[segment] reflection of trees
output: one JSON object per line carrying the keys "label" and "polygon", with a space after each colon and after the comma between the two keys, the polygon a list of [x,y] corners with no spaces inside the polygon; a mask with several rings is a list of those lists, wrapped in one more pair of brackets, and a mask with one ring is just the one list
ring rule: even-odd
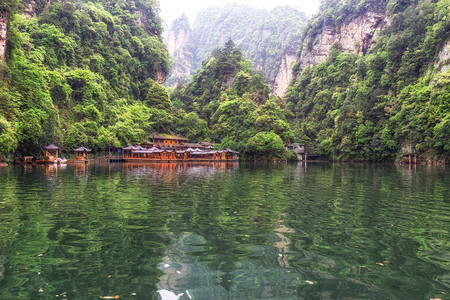
{"label": "reflection of trees", "polygon": [[[172,274],[161,278],[161,286],[167,289],[171,288],[176,293],[182,292],[183,288],[191,287],[189,292],[196,299],[211,299],[223,294],[238,298],[252,298],[280,296],[292,294],[299,282],[297,276],[280,265],[278,260],[281,249],[277,249],[284,227],[278,223],[287,203],[283,186],[291,173],[296,171],[296,166],[267,165],[256,171],[241,165],[238,173],[217,175],[209,181],[202,182],[201,188],[187,181],[183,188],[183,192],[187,197],[180,199],[179,207],[185,207],[180,218],[171,219],[169,223],[170,231],[174,233],[173,243],[165,252],[170,267],[174,261],[179,265],[188,265],[198,270],[195,274],[203,274],[193,282],[189,279],[192,274],[174,273],[169,267],[164,271]],[[172,286],[169,278],[179,278]],[[180,278],[187,280],[189,284],[180,284]],[[186,231],[195,234],[186,239]]]}
{"label": "reflection of trees", "polygon": [[[391,166],[341,165],[330,165],[308,166],[307,176],[293,186],[293,193],[301,195],[296,203],[289,208],[290,212],[286,221],[289,227],[296,229],[296,233],[289,236],[293,243],[290,265],[301,272],[310,273],[318,282],[317,290],[328,291],[322,297],[338,298],[348,295],[366,297],[375,291],[381,296],[406,298],[410,295],[422,295],[426,298],[425,292],[440,291],[435,282],[425,280],[432,274],[439,274],[431,258],[420,255],[428,242],[421,241],[417,229],[430,239],[434,240],[433,249],[440,259],[444,259],[444,249],[438,246],[443,237],[436,236],[431,233],[443,223],[428,217],[440,208],[444,207],[445,182],[436,180],[439,176],[436,170],[426,175],[426,170],[420,170],[421,176],[411,175],[410,170],[405,170]],[[427,201],[431,188],[439,193],[433,195],[434,201]],[[321,296],[303,289],[300,295]],[[408,172],[408,177],[402,176],[404,171]],[[443,284],[440,289],[446,289]]]}
{"label": "reflection of trees", "polygon": [[[127,179],[120,173],[102,174],[103,169],[95,170],[95,177],[74,176],[80,171],[74,166],[59,171],[58,176],[49,181],[44,179],[41,169],[35,168],[33,172],[22,174],[12,174],[11,180],[1,181],[0,186],[7,190],[5,204],[2,208],[1,224],[8,224],[0,239],[0,252],[7,256],[5,278],[0,284],[0,294],[11,297],[21,295],[32,298],[37,296],[41,287],[44,291],[43,296],[54,295],[66,292],[68,297],[87,297],[112,294],[121,294],[134,292],[142,294],[153,294],[160,272],[156,267],[161,260],[161,249],[167,242],[165,224],[167,220],[164,213],[149,218],[149,213],[164,210],[167,206],[159,205],[158,201],[142,194],[142,188],[138,182],[131,182],[131,188],[127,184]],[[14,172],[22,173],[17,167]],[[126,185],[126,192],[120,191]]]}
{"label": "reflection of trees", "polygon": [[124,296],[134,293],[156,298],[156,288],[163,288],[178,294],[188,290],[194,299],[247,298],[340,298],[349,297],[372,298],[375,293],[381,298],[407,298],[414,294],[424,298],[437,294],[448,288],[448,242],[447,229],[449,179],[444,170],[421,168],[412,171],[401,167],[328,164],[288,165],[189,165],[137,165],[121,164],[104,167],[91,164],[84,173],[73,166],[62,169],[23,168],[19,167],[0,169],[0,265],[5,267],[0,285],[0,295],[12,298],[20,294],[27,298],[60,294],[66,291],[69,298],[86,298],[118,294]]}

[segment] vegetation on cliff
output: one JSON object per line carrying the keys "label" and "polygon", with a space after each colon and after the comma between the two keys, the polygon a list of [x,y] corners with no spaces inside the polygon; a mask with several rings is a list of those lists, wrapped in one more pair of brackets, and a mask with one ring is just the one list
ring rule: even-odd
{"label": "vegetation on cliff", "polygon": [[165,111],[167,103],[149,107],[145,104],[157,101],[148,98],[149,90],[157,88],[159,84],[153,81],[167,74],[170,66],[168,51],[160,36],[162,30],[155,2],[148,0],[126,2],[110,0],[94,1],[49,2],[42,0],[34,3],[31,10],[23,11],[15,0],[5,8],[11,12],[8,27],[7,56],[5,61],[0,59],[0,155],[5,156],[14,153],[21,155],[39,153],[43,146],[51,142],[57,143],[67,149],[82,145],[98,149],[139,141],[161,126],[157,120]]}
{"label": "vegetation on cliff", "polygon": [[345,2],[325,1],[322,13],[305,28],[304,40],[312,40],[311,37],[319,32],[318,28],[325,25],[338,26],[340,21],[354,17],[364,10],[383,10],[388,15],[391,25],[381,32],[378,41],[365,56],[342,52],[339,44],[334,45],[327,60],[311,68],[307,67],[296,74],[296,80],[292,84],[286,97],[288,110],[292,115],[294,133],[299,140],[308,144],[311,150],[333,159],[348,160],[391,160],[400,154],[402,146],[409,144],[415,145],[418,152],[432,157],[448,156],[450,149],[450,73],[437,71],[434,66],[438,53],[449,39],[450,25],[450,6],[448,1],[361,1],[354,0]]}
{"label": "vegetation on cliff", "polygon": [[[265,73],[270,86],[274,84],[285,54],[295,54],[296,49],[299,45],[301,30],[307,20],[306,16],[295,8],[284,6],[277,7],[270,11],[259,9],[247,5],[229,4],[223,8],[211,7],[199,13],[193,25],[191,38],[184,52],[185,57],[175,57],[175,64],[180,63],[184,60],[192,60],[192,71],[196,72],[201,66],[203,60],[207,59],[209,53],[219,45],[223,45],[230,37],[242,51],[245,57],[253,62],[255,68]],[[171,32],[184,27],[186,32],[190,29],[186,18],[181,17],[172,24]]]}

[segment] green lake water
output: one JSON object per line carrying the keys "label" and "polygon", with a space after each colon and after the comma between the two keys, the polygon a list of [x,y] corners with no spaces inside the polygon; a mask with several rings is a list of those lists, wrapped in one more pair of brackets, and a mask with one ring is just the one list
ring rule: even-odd
{"label": "green lake water", "polygon": [[122,299],[181,299],[450,299],[450,170],[444,167],[347,164],[247,164],[239,163],[181,164],[119,164],[103,165],[91,163],[87,165],[47,166],[13,166],[0,168],[0,299],[98,299],[117,295]]}

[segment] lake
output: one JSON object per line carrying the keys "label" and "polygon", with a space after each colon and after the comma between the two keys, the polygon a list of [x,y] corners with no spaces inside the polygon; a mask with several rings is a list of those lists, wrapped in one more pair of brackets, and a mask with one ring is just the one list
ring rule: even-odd
{"label": "lake", "polygon": [[49,166],[13,166],[0,168],[0,299],[112,299],[197,299],[425,299],[450,297],[450,173],[448,167],[393,165],[306,163],[286,164],[202,163],[160,164],[90,164],[85,165]]}

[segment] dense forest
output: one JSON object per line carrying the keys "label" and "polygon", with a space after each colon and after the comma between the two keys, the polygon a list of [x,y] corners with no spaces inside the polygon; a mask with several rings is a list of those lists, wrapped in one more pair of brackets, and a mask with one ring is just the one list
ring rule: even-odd
{"label": "dense forest", "polygon": [[276,158],[294,158],[291,153],[285,150],[284,145],[293,138],[288,121],[283,110],[283,103],[280,98],[270,95],[270,90],[265,81],[264,74],[253,69],[251,61],[245,59],[240,49],[236,47],[233,41],[229,40],[223,49],[217,49],[212,52],[210,59],[205,60],[202,67],[196,74],[189,84],[177,87],[171,95],[174,107],[180,115],[187,114],[187,117],[181,119],[190,123],[180,127],[182,134],[191,139],[210,139],[221,143],[221,148],[230,148],[241,151],[241,157]]}
{"label": "dense forest", "polygon": [[[298,60],[293,67],[294,77],[284,99],[271,95],[266,74],[255,70],[255,65],[238,45],[244,41],[228,39],[222,44],[216,41],[216,48],[207,55],[189,83],[167,90],[162,84],[170,70],[171,58],[163,41],[157,1],[143,0],[125,2],[116,0],[32,1],[7,0],[0,3],[0,11],[9,15],[6,55],[0,62],[0,157],[9,161],[24,155],[41,155],[43,146],[54,142],[68,151],[82,145],[98,151],[140,143],[150,138],[153,132],[182,134],[192,141],[206,140],[216,143],[222,148],[231,148],[240,152],[241,158],[295,159],[295,155],[285,150],[285,143],[297,142],[306,144],[310,153],[334,160],[391,161],[400,158],[403,145],[413,144],[422,159],[448,161],[450,150],[450,71],[445,67],[449,61],[438,56],[448,43],[450,28],[449,1],[357,0],[343,1],[333,0],[323,1],[320,13],[308,22],[299,40]],[[382,14],[390,21],[378,34],[375,42],[363,53],[350,53],[336,42],[324,60],[318,64],[304,67],[301,60],[302,52],[312,49],[325,28],[337,30],[369,10]],[[254,45],[250,39],[247,43],[259,51],[272,51],[274,47],[269,45]],[[276,24],[276,18],[269,21]]]}
{"label": "dense forest", "polygon": [[9,12],[8,36],[6,58],[0,61],[0,152],[3,156],[38,154],[45,144],[56,143],[68,149],[82,145],[98,150],[110,146],[120,146],[128,143],[141,141],[153,130],[159,130],[159,118],[166,113],[157,106],[152,106],[153,98],[147,96],[155,91],[168,94],[158,82],[163,80],[170,67],[170,57],[161,37],[161,24],[154,1],[142,0],[126,2],[113,0],[91,1],[51,2],[44,0],[20,4],[15,0],[10,0],[0,8]]}
{"label": "dense forest", "polygon": [[[334,45],[326,60],[313,67],[299,69],[300,61],[293,67],[297,78],[292,84],[286,97],[288,112],[293,115],[292,126],[296,139],[309,145],[311,151],[334,160],[393,160],[401,153],[402,147],[409,144],[413,145],[421,156],[433,160],[447,160],[450,150],[450,70],[443,71],[437,61],[439,52],[449,40],[450,24],[450,1],[384,1],[364,0],[340,1],[332,0],[323,2],[320,15],[308,24],[303,33],[303,42],[309,44],[324,26],[337,27],[368,10],[382,12],[390,21],[390,26],[381,31],[377,43],[364,55],[360,56],[356,54],[343,52],[338,42]],[[449,63],[445,61],[440,65]]]}
{"label": "dense forest", "polygon": [[[192,140],[206,139],[230,147],[235,146],[230,142],[240,138],[244,146],[237,148],[244,151],[249,138],[257,139],[268,138],[269,145],[264,144],[262,149],[271,157],[285,157],[284,144],[280,137],[269,132],[263,136],[254,136],[258,131],[248,122],[244,124],[245,135],[224,126],[225,115],[231,107],[223,104],[240,104],[244,94],[257,93],[259,101],[264,104],[269,97],[269,89],[263,76],[254,72],[250,61],[246,61],[231,40],[224,49],[213,53],[211,59],[204,67],[214,75],[210,79],[217,84],[201,83],[201,73],[195,77],[199,80],[192,96],[204,96],[199,100],[184,104],[173,95],[173,106],[166,89],[161,84],[169,70],[170,60],[167,49],[161,38],[161,23],[157,13],[158,7],[153,1],[127,2],[105,1],[89,2],[80,0],[71,2],[36,2],[30,11],[17,3],[3,7],[10,15],[8,27],[7,54],[1,65],[0,110],[0,154],[7,159],[29,155],[41,155],[43,146],[53,142],[68,150],[83,145],[98,151],[130,144],[138,144],[150,138],[153,132],[174,132],[182,134]],[[248,95],[244,99],[252,118],[256,118],[256,105]],[[289,130],[279,129],[280,134],[289,134]],[[278,152],[268,151],[265,147],[276,148]],[[285,122],[283,127],[290,128]]]}

